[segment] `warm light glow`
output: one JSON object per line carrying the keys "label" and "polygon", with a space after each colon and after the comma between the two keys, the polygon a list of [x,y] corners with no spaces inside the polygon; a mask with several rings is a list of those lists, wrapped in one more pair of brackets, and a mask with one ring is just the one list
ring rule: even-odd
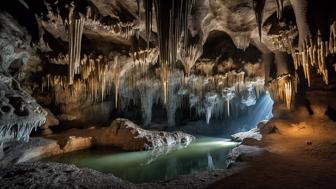
{"label": "warm light glow", "polygon": [[305,43],[300,52],[293,52],[292,54],[294,62],[295,67],[296,71],[300,65],[303,67],[305,77],[307,80],[309,86],[311,85],[311,81],[310,74],[311,67],[317,67],[317,73],[322,75],[324,83],[327,85],[329,84],[329,76],[326,61],[328,55],[336,53],[336,21],[330,27],[330,35],[328,41],[323,41],[322,36],[320,31],[318,31],[318,35],[316,41],[311,38],[305,41]]}
{"label": "warm light glow", "polygon": [[291,110],[294,96],[297,87],[295,86],[297,85],[296,78],[294,78],[289,74],[278,77],[269,84],[269,91],[271,94],[273,100],[277,101],[281,101],[285,104],[287,109],[290,110]]}

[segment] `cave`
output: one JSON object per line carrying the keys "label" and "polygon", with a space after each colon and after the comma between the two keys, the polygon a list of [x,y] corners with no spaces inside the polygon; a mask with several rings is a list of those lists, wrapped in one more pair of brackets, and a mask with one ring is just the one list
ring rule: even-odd
{"label": "cave", "polygon": [[1,2],[0,11],[0,188],[147,188],[193,188],[316,189],[334,189],[336,183],[336,71],[336,1],[292,0],[12,0]]}

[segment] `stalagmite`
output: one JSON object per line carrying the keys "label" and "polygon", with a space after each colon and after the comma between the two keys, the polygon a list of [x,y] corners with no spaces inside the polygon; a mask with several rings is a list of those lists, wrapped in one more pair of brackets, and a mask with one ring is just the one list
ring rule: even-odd
{"label": "stalagmite", "polygon": [[226,88],[222,90],[222,97],[225,99],[227,107],[226,106],[227,113],[228,118],[230,115],[230,102],[235,96],[234,90],[235,91],[234,87],[229,87],[231,88]]}
{"label": "stalagmite", "polygon": [[162,85],[164,98],[163,101],[165,105],[167,102],[168,92],[168,88],[169,82],[168,84],[169,76],[169,70],[168,65],[164,65],[161,67],[160,76],[160,77]]}
{"label": "stalagmite", "polygon": [[90,19],[92,15],[91,8],[89,5],[86,9],[86,20]]}
{"label": "stalagmite", "polygon": [[209,124],[211,117],[213,108],[217,102],[217,94],[212,92],[208,93],[207,93],[205,97],[204,105],[206,110],[206,123]]}
{"label": "stalagmite", "polygon": [[244,95],[242,95],[242,99],[241,100],[242,104],[246,105],[247,106],[251,106],[256,104],[257,96],[255,93],[256,90],[255,89],[252,83],[253,82],[250,82],[246,84],[246,91]]}
{"label": "stalagmite", "polygon": [[169,98],[168,102],[166,104],[167,118],[167,122],[168,126],[172,127],[175,126],[175,114],[178,107],[181,107],[181,96],[177,95],[178,89],[180,88],[181,84],[179,81],[176,81],[176,78],[181,78],[182,76],[182,74],[180,75],[181,72],[177,72],[175,71],[171,73],[169,77],[168,87],[169,93],[168,91]]}
{"label": "stalagmite", "polygon": [[143,125],[146,126],[150,125],[152,117],[152,107],[155,96],[155,94],[158,90],[159,89],[159,85],[155,80],[149,79],[143,79],[138,82],[137,83],[137,88],[139,91],[140,96],[141,100],[141,105],[142,115]]}

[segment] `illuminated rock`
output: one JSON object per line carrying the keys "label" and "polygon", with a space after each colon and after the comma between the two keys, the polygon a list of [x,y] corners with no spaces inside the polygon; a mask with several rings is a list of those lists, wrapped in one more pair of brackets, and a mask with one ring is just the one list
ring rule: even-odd
{"label": "illuminated rock", "polygon": [[141,128],[137,125],[130,121],[125,119],[117,119],[112,122],[111,126],[107,128],[102,128],[93,133],[92,138],[93,136],[96,145],[108,145],[117,146],[125,150],[132,150],[136,151],[145,150],[155,149],[164,146],[174,145],[176,144],[183,143],[187,144],[191,142],[194,138],[193,136],[180,132],[172,132],[172,133],[160,131],[153,131],[145,130]]}

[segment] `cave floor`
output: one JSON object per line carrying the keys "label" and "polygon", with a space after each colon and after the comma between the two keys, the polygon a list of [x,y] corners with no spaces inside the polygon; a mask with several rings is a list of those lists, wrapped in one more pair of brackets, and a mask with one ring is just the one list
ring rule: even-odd
{"label": "cave floor", "polygon": [[[93,188],[145,188],[254,188],[258,189],[265,188],[271,189],[276,188],[300,188],[311,189],[315,188],[324,189],[335,188],[336,184],[336,123],[326,118],[317,118],[312,117],[303,119],[273,119],[266,125],[271,125],[276,127],[277,131],[273,133],[263,134],[263,140],[259,142],[243,142],[244,145],[248,145],[257,146],[264,149],[261,154],[243,157],[238,159],[237,163],[233,164],[229,170],[219,170],[191,175],[186,175],[165,181],[161,181],[153,183],[133,184],[119,179],[109,174],[105,174],[88,169],[81,169],[71,165],[52,163],[38,162],[24,163],[5,168],[0,171],[0,182],[3,184],[1,188],[25,188],[31,183],[33,188],[43,188],[47,187],[62,188],[84,188],[88,187]],[[26,179],[27,183],[23,183]]]}
{"label": "cave floor", "polygon": [[336,124],[330,120],[324,119],[309,118],[304,122],[300,122],[296,120],[272,120],[272,123],[279,129],[277,134],[266,135],[260,145],[268,151],[261,155],[248,160],[248,165],[242,171],[222,179],[210,185],[208,188],[298,188],[303,188],[308,189],[319,188],[336,188]]}

